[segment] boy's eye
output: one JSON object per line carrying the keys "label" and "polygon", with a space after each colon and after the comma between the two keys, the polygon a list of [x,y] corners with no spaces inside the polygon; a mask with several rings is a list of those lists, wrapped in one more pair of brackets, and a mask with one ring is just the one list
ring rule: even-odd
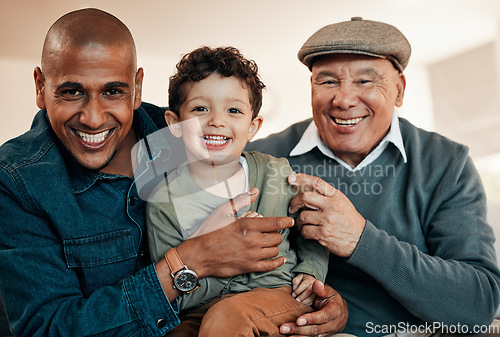
{"label": "boy's eye", "polygon": [[191,111],[208,111],[205,107],[199,106],[201,107],[196,107]]}
{"label": "boy's eye", "polygon": [[241,114],[242,112],[242,111],[236,108],[232,108],[228,109],[229,114],[230,113]]}

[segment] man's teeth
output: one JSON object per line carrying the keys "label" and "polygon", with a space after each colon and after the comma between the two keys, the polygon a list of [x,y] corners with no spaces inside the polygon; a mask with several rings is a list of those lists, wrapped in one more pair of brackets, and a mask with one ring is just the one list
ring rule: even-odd
{"label": "man's teeth", "polygon": [[333,117],[335,118],[333,118],[336,124],[343,126],[351,126],[355,125],[363,119],[363,117],[351,119],[342,119]]}
{"label": "man's teeth", "polygon": [[90,134],[80,131],[76,131],[79,136],[87,143],[94,143],[94,144],[103,142],[108,134],[109,134],[110,130],[109,130],[96,134]]}
{"label": "man's teeth", "polygon": [[228,137],[220,136],[203,136],[204,141],[206,144],[213,145],[221,145],[228,141],[229,139]]}

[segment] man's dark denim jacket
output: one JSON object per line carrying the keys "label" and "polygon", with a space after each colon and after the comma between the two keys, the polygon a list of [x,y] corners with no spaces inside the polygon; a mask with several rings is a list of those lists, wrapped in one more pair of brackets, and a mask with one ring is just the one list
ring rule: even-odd
{"label": "man's dark denim jacket", "polygon": [[[67,153],[52,131],[45,111],[39,111],[29,132],[0,146],[0,293],[6,307],[11,328],[18,336],[160,336],[179,323],[176,312],[167,299],[159,282],[154,265],[150,264],[145,231],[145,201],[139,198],[136,186],[141,178],[147,176],[151,164],[138,162],[137,169],[146,174],[135,175],[135,179],[86,170],[78,164]],[[134,128],[141,139],[158,130],[158,125],[164,126],[163,109],[144,103],[134,114]],[[148,149],[149,159],[155,157],[161,149]]]}

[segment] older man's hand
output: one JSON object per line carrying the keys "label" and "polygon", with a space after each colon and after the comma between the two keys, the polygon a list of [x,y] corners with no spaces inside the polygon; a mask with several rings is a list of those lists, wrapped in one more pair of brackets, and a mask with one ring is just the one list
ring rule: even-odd
{"label": "older man's hand", "polygon": [[316,296],[315,307],[317,311],[300,316],[295,322],[287,323],[280,326],[280,333],[294,337],[307,336],[326,336],[337,333],[343,330],[347,321],[348,315],[348,309],[345,301],[335,290],[319,281],[317,279],[313,285],[313,292]]}
{"label": "older man's hand", "polygon": [[302,191],[291,200],[290,207],[290,212],[294,213],[302,209],[296,221],[304,238],[316,240],[334,254],[343,257],[350,257],[355,249],[366,224],[366,220],[360,215],[347,197],[341,192],[320,178],[303,174],[296,174],[289,176],[288,181],[292,185],[298,186]]}

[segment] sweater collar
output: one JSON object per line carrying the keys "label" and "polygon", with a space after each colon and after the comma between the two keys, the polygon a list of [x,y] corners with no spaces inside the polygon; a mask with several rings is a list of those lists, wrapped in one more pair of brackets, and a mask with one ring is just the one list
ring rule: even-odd
{"label": "sweater collar", "polygon": [[399,151],[405,163],[407,162],[407,158],[405,150],[402,136],[396,111],[394,111],[389,131],[386,135],[374,149],[354,168],[353,168],[335,155],[321,138],[318,130],[313,120],[304,132],[301,138],[297,144],[292,150],[289,155],[292,157],[301,155],[311,151],[316,147],[326,156],[333,159],[350,171],[357,171],[367,166],[377,159],[382,154],[389,143],[394,144]]}

